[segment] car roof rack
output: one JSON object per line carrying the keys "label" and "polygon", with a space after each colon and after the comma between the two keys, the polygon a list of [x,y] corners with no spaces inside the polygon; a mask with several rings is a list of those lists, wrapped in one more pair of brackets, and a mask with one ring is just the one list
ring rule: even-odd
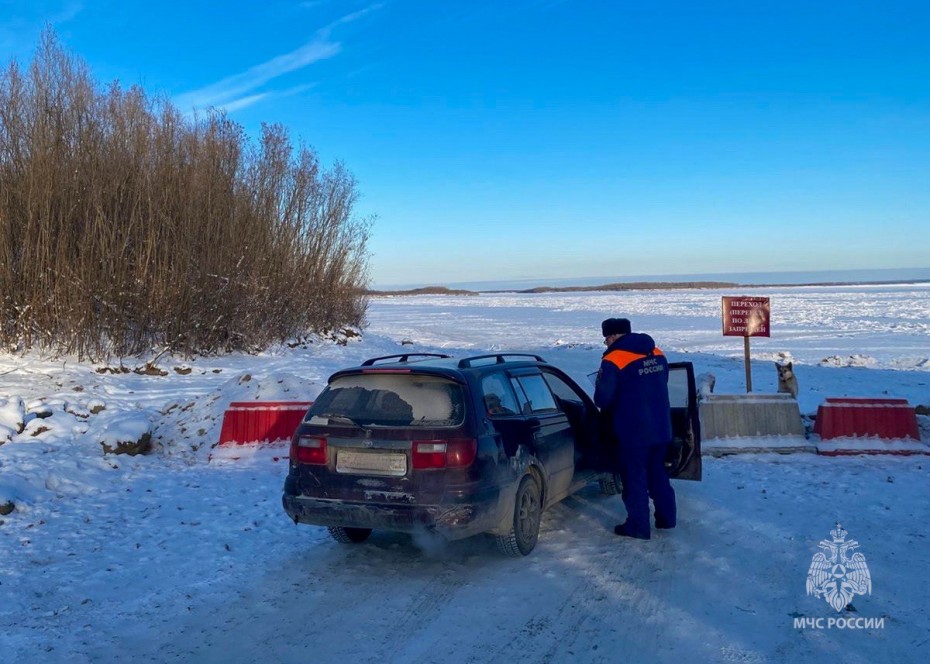
{"label": "car roof rack", "polygon": [[475,360],[491,359],[495,359],[495,364],[499,364],[506,363],[508,357],[531,358],[536,361],[546,363],[546,360],[537,355],[528,353],[498,353],[492,354],[482,355],[465,358],[459,361],[458,368],[468,368],[472,367]]}
{"label": "car roof rack", "polygon": [[405,354],[400,354],[371,358],[364,361],[361,366],[372,366],[377,362],[396,359],[400,363],[407,363],[411,360],[409,359],[418,357],[421,358],[450,358],[451,356],[445,354],[429,353],[403,353]]}

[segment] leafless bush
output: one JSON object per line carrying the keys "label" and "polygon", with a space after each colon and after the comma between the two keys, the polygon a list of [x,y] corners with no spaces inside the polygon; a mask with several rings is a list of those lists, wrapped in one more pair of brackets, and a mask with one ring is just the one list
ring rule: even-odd
{"label": "leafless bush", "polygon": [[257,144],[221,112],[191,120],[166,101],[150,97],[139,87],[97,86],[84,63],[63,50],[52,32],[46,32],[27,70],[12,62],[0,76],[0,343],[9,348],[35,348],[93,358],[139,354],[157,345],[185,354],[257,349],[299,334],[361,323],[366,304],[368,222],[352,214],[358,194],[356,182],[342,164],[324,170],[311,148],[294,148],[284,127],[266,125]]}

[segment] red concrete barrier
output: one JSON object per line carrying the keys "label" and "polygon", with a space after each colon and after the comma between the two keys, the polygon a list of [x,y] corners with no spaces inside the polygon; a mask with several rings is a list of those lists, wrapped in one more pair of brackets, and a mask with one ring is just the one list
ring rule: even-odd
{"label": "red concrete barrier", "polygon": [[905,399],[883,398],[829,398],[819,406],[813,432],[820,436],[821,442],[818,446],[818,453],[832,455],[842,454],[881,453],[901,454],[928,453],[930,449],[920,443],[920,436],[915,411]]}
{"label": "red concrete barrier", "polygon": [[220,436],[219,445],[243,445],[263,443],[273,443],[279,441],[290,441],[292,435],[313,402],[294,401],[278,402],[256,402],[232,402],[224,415]]}

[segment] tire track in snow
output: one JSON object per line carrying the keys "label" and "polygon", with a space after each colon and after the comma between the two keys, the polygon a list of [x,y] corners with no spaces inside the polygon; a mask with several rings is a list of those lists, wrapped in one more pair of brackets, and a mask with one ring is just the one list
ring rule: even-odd
{"label": "tire track in snow", "polygon": [[[398,656],[411,645],[416,645],[418,640],[410,638],[417,633],[427,631],[434,621],[442,614],[442,610],[448,606],[450,598],[467,582],[465,576],[447,568],[428,581],[412,599],[407,608],[396,621],[385,629],[382,653]],[[404,659],[410,660],[410,653],[405,653]],[[422,655],[414,661],[424,661]],[[382,661],[381,656],[370,661]]]}
{"label": "tire track in snow", "polygon": [[[557,576],[549,569],[545,569],[531,558],[520,561],[536,572],[559,583],[572,582],[570,586],[563,589],[561,602],[548,606],[534,601],[534,588],[526,587],[526,597],[519,598],[534,608],[509,641],[496,650],[493,660],[536,662],[554,662],[576,659],[593,662],[609,661],[608,655],[589,651],[579,652],[585,645],[578,642],[590,639],[586,627],[586,623],[599,620],[603,609],[597,606],[608,596],[601,588],[601,575],[584,573],[572,576],[564,575]],[[550,508],[544,517],[540,548],[564,549],[568,554],[565,559],[571,559],[583,555],[575,548],[578,542],[601,530],[603,525],[597,515],[589,513],[604,508],[598,502],[570,500]],[[468,660],[475,663],[486,661],[487,657],[479,654]],[[581,493],[589,498],[597,495],[592,489]]]}

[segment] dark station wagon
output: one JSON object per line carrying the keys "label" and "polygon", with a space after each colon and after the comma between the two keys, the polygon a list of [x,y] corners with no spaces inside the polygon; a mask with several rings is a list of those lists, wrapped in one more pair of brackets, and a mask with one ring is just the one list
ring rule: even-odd
{"label": "dark station wagon", "polygon": [[[543,510],[595,481],[605,493],[617,493],[619,478],[603,471],[602,418],[591,398],[568,375],[534,354],[502,353],[458,359],[436,354],[412,353],[369,359],[360,366],[335,372],[293,436],[283,495],[284,510],[297,523],[325,526],[338,542],[363,542],[374,529],[431,533],[453,540],[481,533],[493,534],[501,551],[512,556],[526,555],[535,547]],[[665,465],[671,477],[697,480],[701,478],[700,434],[692,364],[671,363],[669,385],[674,436]]]}

